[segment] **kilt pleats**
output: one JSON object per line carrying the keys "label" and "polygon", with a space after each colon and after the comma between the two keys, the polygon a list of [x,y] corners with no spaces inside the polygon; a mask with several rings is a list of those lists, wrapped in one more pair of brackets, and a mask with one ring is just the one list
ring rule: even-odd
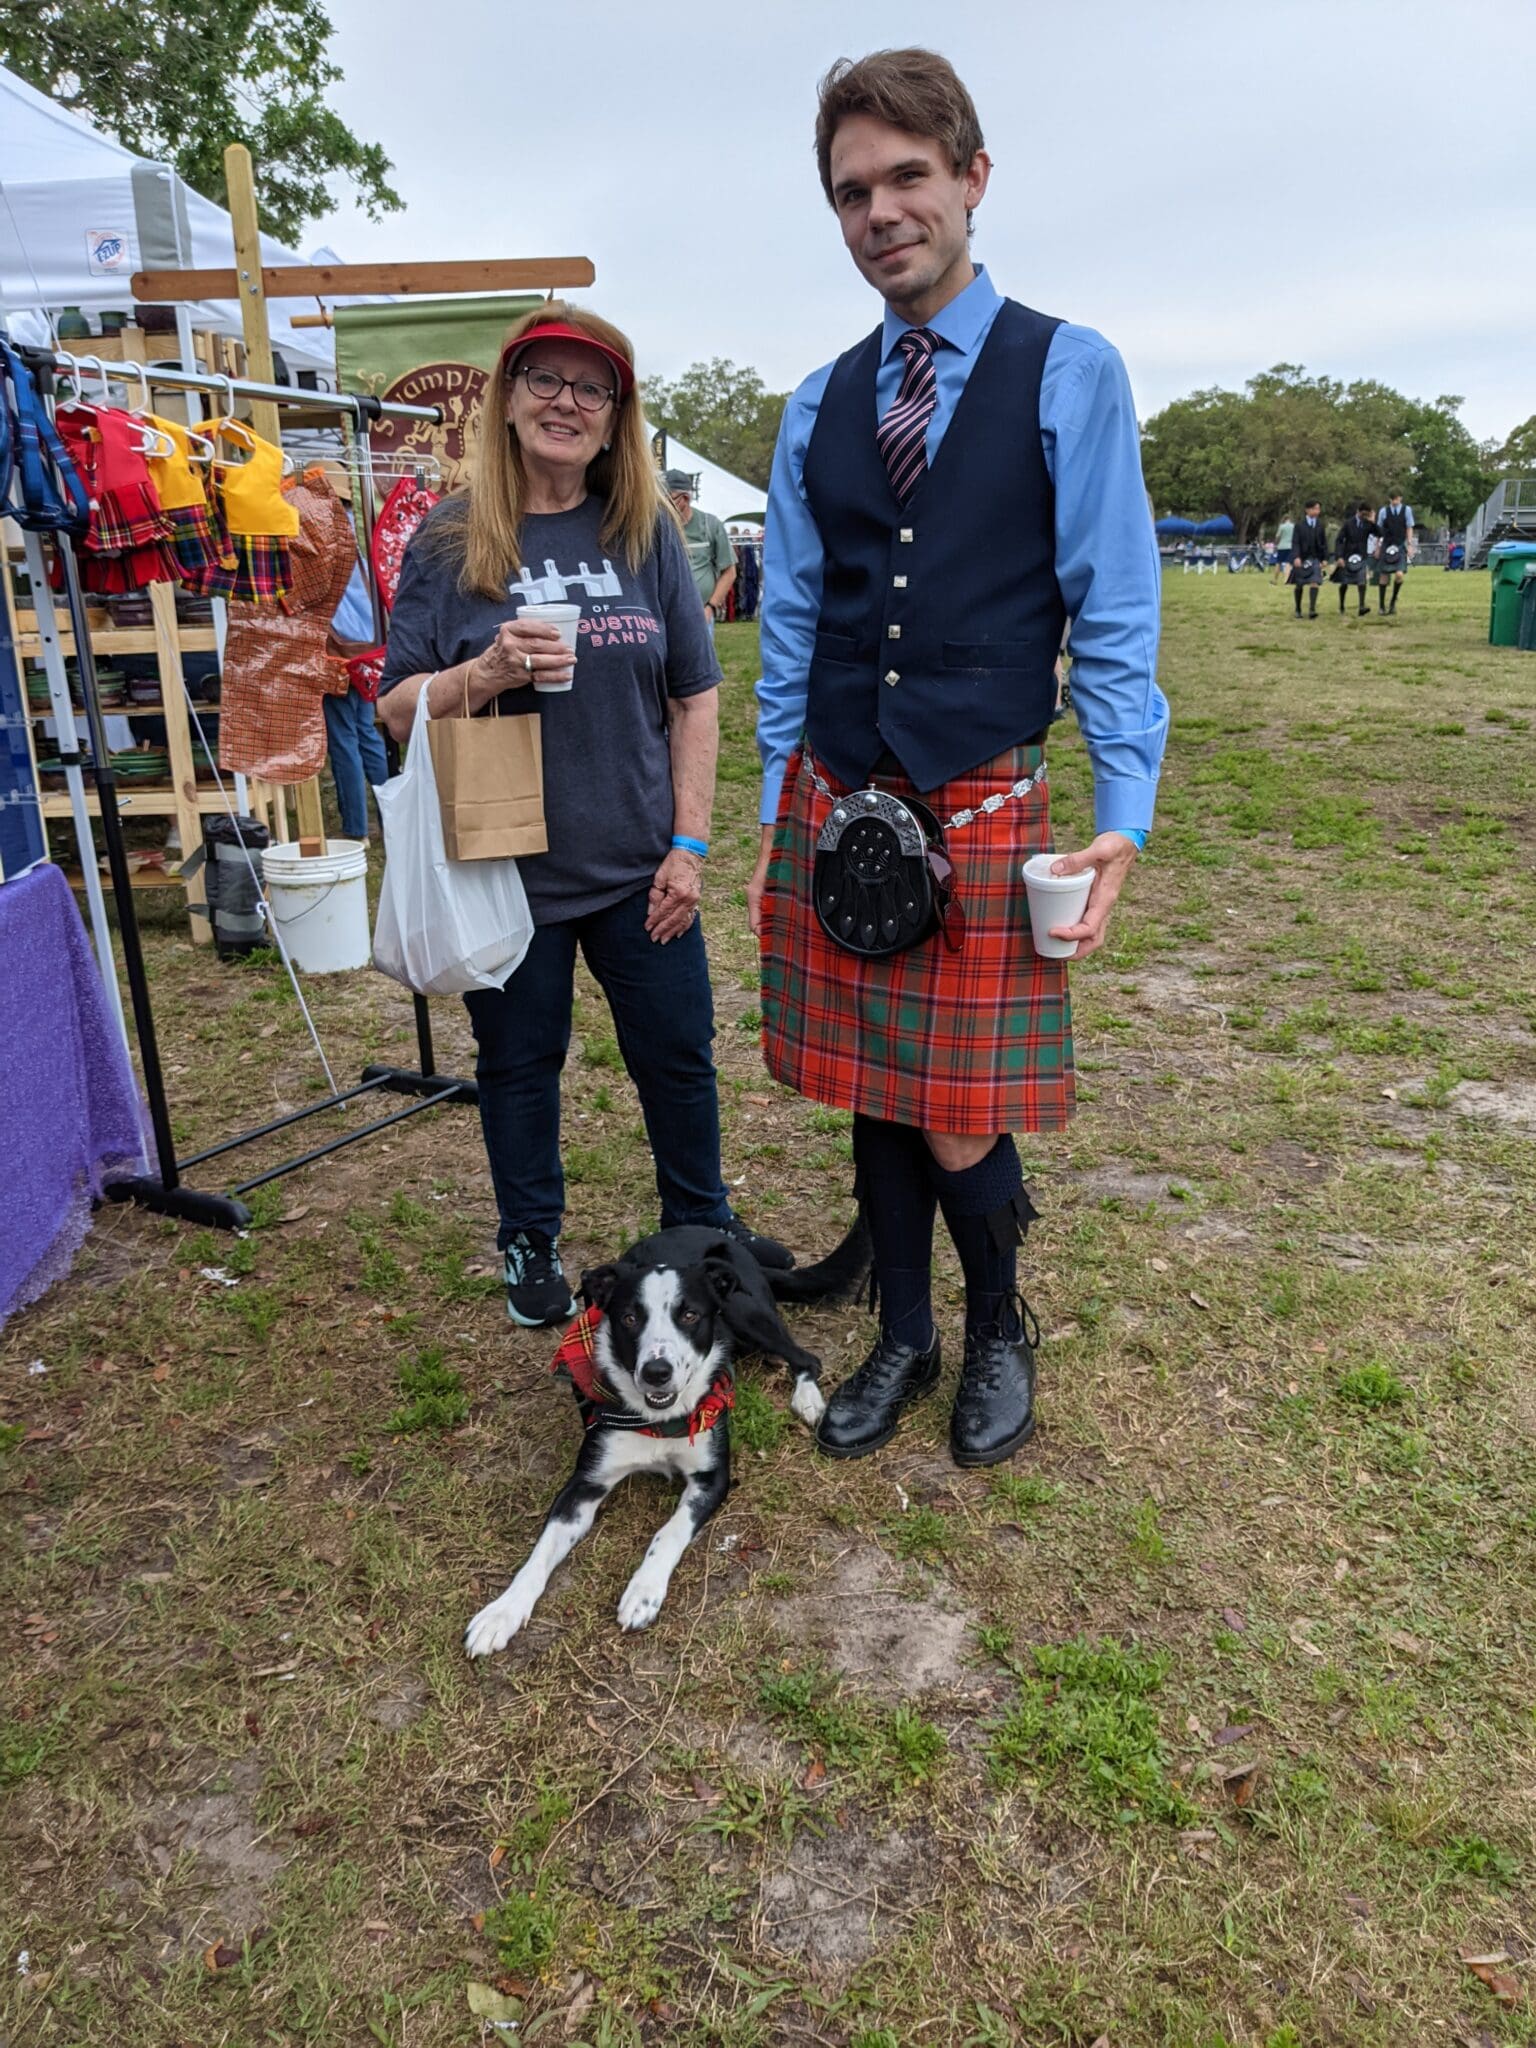
{"label": "kilt pleats", "polygon": [[[938,935],[887,959],[863,959],[834,944],[817,922],[811,898],[815,845],[833,802],[816,789],[807,755],[800,753],[786,772],[761,918],[763,1053],[774,1077],[817,1102],[929,1130],[973,1135],[1060,1130],[1074,1111],[1074,1085],[1067,963],[1035,954],[1021,867],[1031,855],[1053,849],[1046,785],[946,834],[967,925],[964,947],[952,954]],[[1030,775],[1042,762],[1040,747],[1019,747],[931,792],[919,792],[900,774],[874,778],[897,797],[920,795],[941,821]],[[822,768],[821,777],[841,796],[847,791]]]}

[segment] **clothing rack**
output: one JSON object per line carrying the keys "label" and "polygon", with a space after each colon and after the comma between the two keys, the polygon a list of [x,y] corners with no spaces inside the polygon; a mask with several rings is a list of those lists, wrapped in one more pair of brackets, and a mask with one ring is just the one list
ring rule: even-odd
{"label": "clothing rack", "polygon": [[[47,535],[60,566],[65,602],[73,630],[86,723],[92,739],[93,770],[158,1171],[111,1182],[106,1196],[206,1226],[240,1230],[252,1220],[242,1195],[431,1107],[446,1104],[478,1105],[477,1083],[436,1072],[428,1007],[422,996],[413,995],[419,1059],[417,1070],[378,1064],[366,1066],[358,1086],[333,1091],[305,1108],[239,1133],[178,1160],[109,751],[106,746],[87,611],[72,538],[61,530]],[[375,1092],[415,1096],[412,1104],[361,1126],[220,1192],[189,1188],[181,1179],[184,1170],[231,1153],[272,1133]],[[249,400],[272,400],[284,409],[341,412],[349,417],[356,443],[366,458],[371,422],[383,417],[441,422],[438,408],[395,405],[369,396],[307,391],[207,373],[155,370],[151,381],[183,390],[221,395],[230,407]],[[17,350],[43,396],[51,401],[57,371],[76,372],[75,358],[66,352],[26,346]],[[373,522],[371,490],[362,489],[358,508],[365,548],[371,557]],[[378,637],[385,638],[385,622],[378,590],[369,580]],[[43,536],[28,533],[28,560],[42,563]],[[110,987],[116,985],[110,950],[100,964]],[[88,839],[80,851],[88,871],[94,852]],[[260,889],[260,880],[251,851],[241,848]],[[76,751],[67,765],[83,766]]]}

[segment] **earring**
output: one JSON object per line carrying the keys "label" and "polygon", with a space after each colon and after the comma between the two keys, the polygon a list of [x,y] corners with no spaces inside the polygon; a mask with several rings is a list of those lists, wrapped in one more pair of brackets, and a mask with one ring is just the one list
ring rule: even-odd
{"label": "earring", "polygon": [[603,452],[608,452],[611,448],[612,444],[611,441],[606,441],[602,444]]}

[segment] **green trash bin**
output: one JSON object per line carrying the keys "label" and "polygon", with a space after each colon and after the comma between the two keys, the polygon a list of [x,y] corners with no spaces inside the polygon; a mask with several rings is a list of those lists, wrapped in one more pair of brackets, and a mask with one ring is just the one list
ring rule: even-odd
{"label": "green trash bin", "polygon": [[1519,643],[1523,584],[1527,566],[1536,559],[1536,543],[1520,542],[1500,542],[1491,549],[1489,559],[1491,590],[1489,641],[1491,645],[1515,648]]}
{"label": "green trash bin", "polygon": [[1520,590],[1521,604],[1517,645],[1521,650],[1536,652],[1536,560],[1526,562]]}

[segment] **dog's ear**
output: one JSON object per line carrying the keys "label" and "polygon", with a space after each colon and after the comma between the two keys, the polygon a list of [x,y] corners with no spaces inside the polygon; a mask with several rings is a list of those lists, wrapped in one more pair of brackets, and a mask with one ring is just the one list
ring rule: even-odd
{"label": "dog's ear", "polygon": [[583,1273],[581,1277],[581,1291],[588,1304],[605,1312],[620,1277],[620,1270],[617,1264],[610,1263]]}
{"label": "dog's ear", "polygon": [[739,1288],[739,1281],[728,1249],[723,1245],[707,1250],[701,1265],[706,1285],[718,1304],[724,1305]]}

